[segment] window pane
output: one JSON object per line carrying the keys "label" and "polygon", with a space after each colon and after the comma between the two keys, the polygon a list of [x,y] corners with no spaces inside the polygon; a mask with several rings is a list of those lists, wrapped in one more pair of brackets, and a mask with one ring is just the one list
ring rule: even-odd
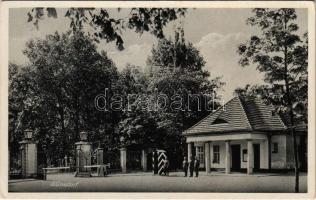
{"label": "window pane", "polygon": [[218,145],[214,145],[213,148],[213,163],[220,163],[220,157],[219,146]]}

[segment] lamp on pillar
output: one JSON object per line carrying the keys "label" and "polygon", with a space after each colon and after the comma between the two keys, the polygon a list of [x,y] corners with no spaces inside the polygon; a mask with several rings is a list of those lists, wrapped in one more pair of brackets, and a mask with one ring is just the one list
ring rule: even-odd
{"label": "lamp on pillar", "polygon": [[87,132],[83,131],[82,130],[79,134],[81,142],[82,141],[87,141]]}
{"label": "lamp on pillar", "polygon": [[21,163],[22,173],[22,177],[36,177],[37,175],[37,142],[35,141],[33,141],[33,130],[29,129],[26,129],[24,132],[24,138],[23,140],[19,142],[20,146]]}
{"label": "lamp on pillar", "polygon": [[27,140],[32,140],[33,136],[33,130],[29,129],[26,129],[24,132],[24,138]]}

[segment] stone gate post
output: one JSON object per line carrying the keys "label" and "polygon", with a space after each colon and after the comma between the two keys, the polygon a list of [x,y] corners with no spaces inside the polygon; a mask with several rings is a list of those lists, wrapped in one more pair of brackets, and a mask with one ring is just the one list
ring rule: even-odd
{"label": "stone gate post", "polygon": [[76,148],[76,168],[77,176],[91,176],[91,168],[86,168],[83,166],[90,166],[91,164],[91,142],[90,144],[87,140],[87,133],[83,131],[81,132],[80,133],[80,141],[76,143],[75,142]]}
{"label": "stone gate post", "polygon": [[33,130],[27,129],[24,132],[24,138],[23,140],[19,142],[20,146],[21,163],[22,175],[23,178],[31,177],[35,177],[38,175],[37,172],[37,141],[34,141],[33,138]]}

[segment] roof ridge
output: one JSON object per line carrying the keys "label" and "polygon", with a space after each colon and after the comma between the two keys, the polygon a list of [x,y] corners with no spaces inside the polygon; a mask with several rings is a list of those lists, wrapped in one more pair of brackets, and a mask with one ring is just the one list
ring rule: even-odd
{"label": "roof ridge", "polygon": [[237,98],[240,105],[242,109],[242,110],[244,113],[247,123],[249,126],[252,131],[253,129],[253,128],[248,118],[248,116],[245,110],[244,106],[242,102],[241,97],[240,98],[238,94],[237,97]]}
{"label": "roof ridge", "polygon": [[207,118],[211,116],[216,114],[219,110],[223,111],[223,110],[222,108],[232,101],[232,100],[236,98],[237,97],[235,97],[231,99],[227,102],[221,106],[213,112],[209,114],[205,117],[200,120],[199,121],[199,122],[187,129],[182,133],[184,133],[192,129],[200,124]]}

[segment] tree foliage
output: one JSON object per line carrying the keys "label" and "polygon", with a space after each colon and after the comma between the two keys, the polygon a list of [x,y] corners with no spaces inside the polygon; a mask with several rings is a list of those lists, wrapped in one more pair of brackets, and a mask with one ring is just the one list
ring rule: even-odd
{"label": "tree foliage", "polygon": [[300,36],[295,33],[299,28],[295,21],[297,17],[295,9],[260,9],[253,9],[254,17],[250,17],[247,21],[249,25],[257,27],[261,29],[261,34],[252,36],[249,40],[239,45],[237,52],[242,56],[239,62],[243,67],[252,63],[256,65],[257,69],[265,75],[266,86],[257,88],[250,88],[254,92],[265,93],[265,97],[272,103],[282,112],[289,112],[289,106],[297,110],[297,115],[298,121],[302,121],[302,117],[307,121],[307,82],[308,76],[307,72],[308,60],[308,39],[307,34]]}
{"label": "tree foliage", "polygon": [[[122,32],[126,29],[131,29],[138,33],[149,32],[159,38],[163,38],[164,36],[163,28],[170,22],[175,20],[182,16],[184,16],[186,12],[186,8],[131,8],[128,16],[124,18],[115,18],[110,16],[109,9],[101,8],[68,8],[64,17],[70,19],[70,28],[74,31],[82,30],[86,26],[92,28],[91,36],[97,41],[104,40],[108,42],[115,41],[119,51],[124,49],[123,43],[124,44],[123,36]],[[32,22],[38,29],[39,25],[39,21],[46,17],[51,18],[57,18],[57,12],[56,8],[33,8],[28,14],[28,22]],[[119,12],[122,9],[118,9]]]}
{"label": "tree foliage", "polygon": [[114,64],[105,54],[101,54],[97,52],[96,47],[90,39],[79,32],[75,34],[68,33],[64,34],[57,33],[49,35],[45,39],[32,40],[27,43],[24,53],[29,59],[30,64],[26,67],[21,67],[21,71],[14,74],[14,65],[11,65],[12,73],[10,84],[10,93],[12,93],[10,100],[10,113],[16,113],[12,116],[12,120],[21,126],[13,125],[12,128],[20,130],[14,132],[22,135],[21,131],[27,128],[31,128],[35,130],[37,138],[41,147],[47,152],[47,159],[57,157],[61,158],[66,154],[73,154],[73,143],[79,139],[79,131],[86,130],[90,133],[90,137],[104,141],[107,135],[113,133],[113,123],[115,123],[115,119],[111,120],[106,119],[116,117],[116,113],[111,112],[107,113],[96,111],[94,103],[94,97],[103,93],[105,88],[110,88],[115,90],[115,82],[118,76],[117,70]]}

